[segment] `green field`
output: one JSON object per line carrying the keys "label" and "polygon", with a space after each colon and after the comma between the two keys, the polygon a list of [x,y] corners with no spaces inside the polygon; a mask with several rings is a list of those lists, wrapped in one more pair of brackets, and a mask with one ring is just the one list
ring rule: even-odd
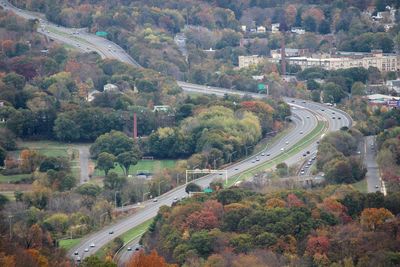
{"label": "green field", "polygon": [[[155,172],[160,171],[165,168],[172,168],[176,165],[176,160],[140,160],[137,165],[131,167],[129,171],[129,174],[134,175],[136,175],[138,170],[143,171],[147,171],[151,173]],[[121,167],[116,165],[115,169],[110,170],[115,172],[118,174],[123,175],[123,171]],[[104,171],[103,171],[96,169],[94,173],[94,176],[104,176]]]}
{"label": "green field", "polygon": [[[22,150],[27,149],[35,150],[40,153],[48,157],[61,157],[68,158],[71,165],[71,172],[75,177],[79,177],[79,151],[71,144],[62,143],[49,141],[26,141],[18,143],[18,150],[10,152],[11,156],[18,159]],[[0,183],[13,183],[22,180],[22,179],[30,177],[30,174],[22,174],[5,176],[0,174]]]}
{"label": "green field", "polygon": [[81,240],[81,238],[77,238],[75,239],[67,239],[61,240],[59,241],[59,245],[60,247],[65,249],[67,251],[74,247],[74,246],[78,245]]}
{"label": "green field", "polygon": [[368,193],[368,188],[367,181],[368,180],[364,179],[360,181],[352,184],[352,185],[354,188],[362,193]]}
{"label": "green field", "polygon": [[46,156],[58,157],[64,157],[69,158],[70,155],[75,157],[76,159],[78,155],[79,154],[77,150],[73,148],[73,146],[69,144],[56,142],[46,141],[39,141],[35,142],[22,142],[18,144],[19,149],[15,152],[20,153],[22,149],[28,148],[29,149],[33,149]]}
{"label": "green field", "polygon": [[25,174],[7,175],[7,176],[0,174],[0,184],[3,183],[15,183],[24,179],[29,179],[31,175],[32,174]]}

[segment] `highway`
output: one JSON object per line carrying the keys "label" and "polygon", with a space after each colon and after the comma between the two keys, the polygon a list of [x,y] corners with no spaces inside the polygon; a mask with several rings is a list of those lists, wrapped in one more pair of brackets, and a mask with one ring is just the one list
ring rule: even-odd
{"label": "highway", "polygon": [[364,138],[364,145],[362,153],[363,155],[364,163],[367,168],[367,172],[366,177],[367,182],[368,192],[375,192],[380,191],[386,195],[386,191],[380,177],[379,169],[378,165],[376,161],[376,145],[375,136],[368,136]]}
{"label": "highway", "polygon": [[[285,136],[258,154],[232,165],[227,168],[228,176],[233,176],[253,167],[267,162],[273,158],[283,153],[292,147],[297,146],[300,141],[317,127],[319,120],[327,124],[326,131],[334,131],[339,129],[344,126],[351,126],[351,118],[345,113],[332,107],[328,107],[324,105],[312,102],[289,98],[284,99],[291,106],[292,112],[293,129]],[[97,52],[102,58],[110,58],[119,60],[135,66],[140,67],[121,47],[103,38],[101,38],[89,33],[84,29],[72,29],[58,26],[43,19],[42,15],[17,9],[6,2],[1,2],[2,6],[8,9],[12,9],[16,14],[29,19],[35,18],[40,19],[39,32],[53,39],[67,44],[86,52],[93,51]],[[175,198],[180,198],[186,195],[185,190],[185,186],[181,186],[159,197],[157,202],[148,201],[144,203],[144,207],[140,209],[134,214],[82,239],[81,243],[68,252],[74,259],[73,251],[78,251],[81,258],[94,254],[97,250],[117,236],[138,225],[152,218],[156,215],[159,208],[163,205],[171,205]],[[179,86],[185,91],[216,95],[221,96],[227,94],[246,95],[250,95],[256,98],[263,98],[265,95],[244,92],[221,88],[210,87],[182,82],[178,82]],[[315,154],[316,146],[315,141],[295,155],[289,157],[284,161],[289,165],[296,163],[303,159],[303,155],[307,150]],[[204,187],[208,186],[213,180],[220,177],[216,175],[209,175],[197,180],[195,182]],[[115,233],[109,234],[110,230]],[[90,247],[91,243],[96,246]],[[262,152],[266,156],[261,156]],[[88,248],[88,252],[83,251]],[[314,139],[321,138],[319,136]]]}

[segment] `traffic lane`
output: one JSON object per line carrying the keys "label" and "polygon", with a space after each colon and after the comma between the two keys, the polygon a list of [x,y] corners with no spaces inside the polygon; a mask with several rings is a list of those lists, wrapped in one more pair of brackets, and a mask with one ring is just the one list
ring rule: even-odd
{"label": "traffic lane", "polygon": [[376,161],[375,138],[374,136],[368,136],[364,138],[364,163],[367,168],[367,172],[366,176],[368,188],[368,192],[374,192],[381,191],[381,187],[379,169],[378,165]]}
{"label": "traffic lane", "polygon": [[[124,267],[127,262],[138,252],[140,251],[140,249],[138,250],[135,249],[140,248],[139,241],[140,241],[140,237],[134,240],[133,240],[125,245],[124,245],[123,249],[119,252],[116,258],[117,265],[123,267]],[[131,248],[131,250],[128,250],[128,248]]]}
{"label": "traffic lane", "polygon": [[[89,251],[83,254],[82,258],[92,254],[107,243],[110,239],[109,231],[113,229],[115,237],[125,232],[133,227],[142,223],[156,215],[159,207],[163,205],[170,205],[174,202],[176,198],[181,198],[186,195],[184,185],[183,187],[178,188],[159,197],[157,203],[147,202],[145,203],[145,207],[135,215],[113,226],[105,228],[105,229],[88,238],[77,247],[71,250],[72,252],[77,250],[81,253],[85,248],[89,248]],[[204,187],[208,186],[210,182],[220,177],[215,175],[211,175],[196,180],[197,183]],[[247,159],[239,165],[241,170],[254,166],[251,162],[251,159]],[[304,117],[303,120],[308,119],[307,111],[301,110],[296,111],[299,117]],[[298,123],[302,127],[311,127],[312,123],[306,123],[302,124]],[[271,153],[275,153],[275,151],[279,151],[277,146],[271,149]],[[95,244],[95,248],[90,248],[91,243]]]}

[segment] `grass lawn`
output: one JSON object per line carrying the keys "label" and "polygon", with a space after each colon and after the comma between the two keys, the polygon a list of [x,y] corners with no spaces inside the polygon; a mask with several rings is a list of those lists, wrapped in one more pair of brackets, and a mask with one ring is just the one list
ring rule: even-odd
{"label": "grass lawn", "polygon": [[20,181],[24,179],[26,179],[30,178],[31,174],[25,174],[9,175],[5,176],[5,175],[0,174],[0,184],[3,183],[14,183]]}
{"label": "grass lawn", "polygon": [[61,240],[59,241],[59,245],[60,247],[65,249],[67,251],[74,247],[74,246],[78,245],[81,240],[81,238],[77,238],[75,239],[67,239]]}
{"label": "grass lawn", "polygon": [[[49,157],[63,157],[69,159],[71,167],[71,171],[74,177],[78,178],[80,174],[79,157],[79,151],[75,148],[73,144],[63,143],[51,141],[24,141],[19,143],[18,144],[18,150],[12,152],[14,157],[18,158],[20,153],[24,149],[32,149],[38,151],[39,153]],[[2,180],[0,174],[0,183]],[[19,179],[18,178],[10,178],[13,179]]]}
{"label": "grass lawn", "polygon": [[[124,246],[125,245],[130,241],[142,235],[147,229],[153,220],[154,219],[149,219],[143,223],[131,229],[123,234],[119,236],[124,242]],[[102,259],[104,259],[112,244],[112,241],[111,241],[97,251],[95,255]]]}
{"label": "grass lawn", "polygon": [[44,156],[61,157],[65,157],[69,158],[72,153],[76,156],[77,156],[79,152],[76,149],[72,148],[72,145],[64,143],[55,142],[49,141],[37,141],[33,142],[29,141],[30,142],[22,142],[18,144],[20,150],[16,150],[19,154],[22,149],[27,148],[36,150],[40,153],[46,155]]}
{"label": "grass lawn", "polygon": [[3,191],[1,192],[0,193],[0,194],[5,196],[7,197],[9,201],[15,201],[15,198],[14,191]]}
{"label": "grass lawn", "polygon": [[270,160],[258,166],[256,166],[246,171],[234,176],[229,178],[227,187],[231,185],[238,181],[247,179],[252,176],[258,172],[274,167],[277,164],[281,162],[294,155],[302,150],[316,139],[321,133],[325,131],[327,125],[323,122],[319,122],[316,128],[297,143],[292,147],[285,152],[287,153],[282,153]]}
{"label": "grass lawn", "polygon": [[352,184],[352,185],[354,188],[362,193],[366,193],[368,192],[368,188],[367,181],[368,180],[364,179],[360,181]]}
{"label": "grass lawn", "polygon": [[[140,160],[137,165],[131,167],[129,171],[129,174],[134,175],[136,175],[138,170],[143,171],[147,171],[151,173],[153,173],[161,170],[165,168],[172,168],[176,165],[176,160]],[[123,175],[123,171],[119,165],[110,171],[114,171],[118,174]],[[104,171],[103,171],[96,169],[94,172],[94,176],[104,176]]]}

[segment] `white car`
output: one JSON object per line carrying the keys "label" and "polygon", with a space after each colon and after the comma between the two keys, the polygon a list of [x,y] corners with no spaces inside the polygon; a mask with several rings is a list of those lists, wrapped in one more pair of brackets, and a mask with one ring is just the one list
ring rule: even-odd
{"label": "white car", "polygon": [[95,247],[95,245],[96,244],[92,243],[91,242],[90,247]]}
{"label": "white car", "polygon": [[155,198],[154,197],[153,202],[158,202],[158,200],[159,199]]}
{"label": "white car", "polygon": [[281,151],[284,151],[284,148],[281,148]]}
{"label": "white car", "polygon": [[178,199],[178,197],[174,197],[174,200],[177,201]]}
{"label": "white car", "polygon": [[132,248],[131,247],[127,247],[127,251],[132,251]]}
{"label": "white car", "polygon": [[289,143],[289,141],[286,141],[285,144],[288,145]]}
{"label": "white car", "polygon": [[89,248],[85,248],[84,251],[84,252],[88,252],[89,250]]}
{"label": "white car", "polygon": [[265,156],[265,155],[264,151],[262,154],[261,152],[261,156]]}

